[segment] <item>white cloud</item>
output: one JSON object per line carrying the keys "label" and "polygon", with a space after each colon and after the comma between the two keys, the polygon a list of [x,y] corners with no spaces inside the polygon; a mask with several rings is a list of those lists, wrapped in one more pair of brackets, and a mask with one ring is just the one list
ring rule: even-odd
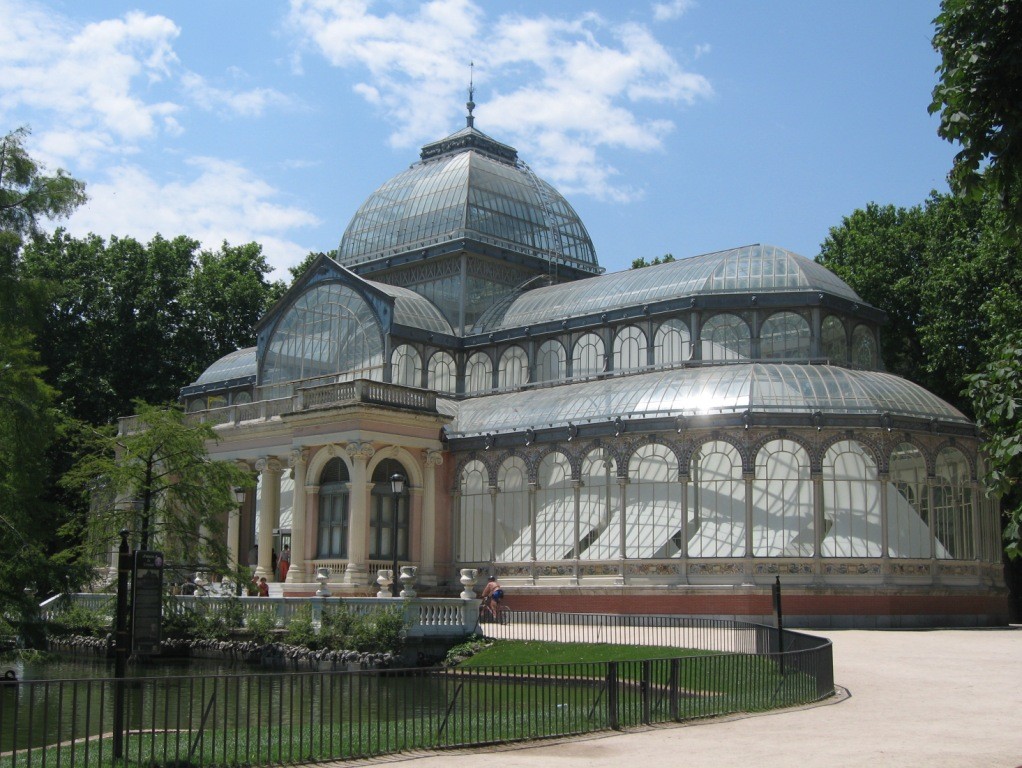
{"label": "white cloud", "polygon": [[[449,130],[466,84],[469,52],[478,51],[476,80],[485,94],[477,110],[480,127],[512,141],[532,164],[565,192],[579,192],[613,200],[632,199],[638,192],[615,184],[616,172],[607,156],[610,151],[657,151],[674,125],[669,115],[655,111],[690,104],[713,93],[704,76],[684,70],[669,50],[644,26],[633,23],[611,23],[591,12],[571,19],[506,14],[498,19],[485,19],[482,7],[471,0],[433,0],[407,15],[373,14],[366,0],[292,0],[291,22],[318,52],[336,66],[364,71],[364,78],[353,90],[388,116],[396,126],[389,139],[394,146],[407,147],[441,136]],[[689,4],[677,1],[662,11],[680,13]]]}
{"label": "white cloud", "polygon": [[653,4],[653,13],[655,21],[665,21],[672,20],[681,16],[695,4],[692,0],[671,0],[668,2],[659,2]]}
{"label": "white cloud", "polygon": [[186,93],[197,105],[206,110],[244,117],[256,117],[264,113],[269,106],[287,106],[291,100],[277,90],[269,88],[256,88],[245,91],[232,91],[210,85],[205,78],[195,72],[186,72],[181,79],[181,83]]}
{"label": "white cloud", "polygon": [[0,0],[0,113],[2,117],[22,107],[57,114],[64,123],[75,130],[94,134],[94,140],[82,142],[93,147],[116,142],[132,142],[153,136],[180,108],[170,100],[145,100],[136,94],[135,83],[140,80],[152,85],[168,77],[177,61],[172,45],[180,29],[166,17],[131,12],[119,19],[110,19],[76,28],[64,19],[17,0]]}
{"label": "white cloud", "polygon": [[89,202],[75,213],[64,226],[78,236],[93,232],[102,236],[127,234],[146,241],[158,232],[169,237],[184,233],[199,240],[204,247],[215,248],[225,239],[233,244],[256,241],[262,244],[268,260],[282,277],[284,269],[304,257],[308,249],[288,238],[287,233],[295,229],[318,225],[318,219],[307,211],[279,202],[280,192],[240,165],[212,158],[195,158],[188,163],[195,172],[190,178],[161,183],[137,165],[123,164],[111,169],[106,179],[89,185]]}

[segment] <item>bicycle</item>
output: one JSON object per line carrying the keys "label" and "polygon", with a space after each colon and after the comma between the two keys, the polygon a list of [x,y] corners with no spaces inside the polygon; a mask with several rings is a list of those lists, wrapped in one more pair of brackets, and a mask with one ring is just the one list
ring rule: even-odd
{"label": "bicycle", "polygon": [[494,623],[504,625],[508,623],[510,610],[503,600],[499,601],[493,601],[491,600],[480,605],[478,619],[480,623]]}

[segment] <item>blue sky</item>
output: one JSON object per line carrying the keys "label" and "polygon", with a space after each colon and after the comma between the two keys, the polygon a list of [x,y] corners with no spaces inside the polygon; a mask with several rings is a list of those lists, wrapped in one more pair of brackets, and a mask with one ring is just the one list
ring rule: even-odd
{"label": "blue sky", "polygon": [[831,226],[870,201],[907,206],[921,203],[934,188],[942,192],[955,148],[936,137],[937,120],[926,114],[938,59],[930,43],[939,0],[763,0],[619,2],[612,0],[546,2],[310,0],[201,2],[96,0],[0,0],[0,132],[29,124],[32,154],[87,181],[91,200],[64,225],[75,234],[194,236],[208,246],[257,240],[278,271],[314,251],[334,249],[354,211],[379,185],[418,159],[419,146],[463,127],[470,62],[474,62],[476,127],[519,150],[519,156],[567,197],[587,224],[603,267],[613,272],[669,252],[680,257],[756,242],[771,243],[813,258]]}

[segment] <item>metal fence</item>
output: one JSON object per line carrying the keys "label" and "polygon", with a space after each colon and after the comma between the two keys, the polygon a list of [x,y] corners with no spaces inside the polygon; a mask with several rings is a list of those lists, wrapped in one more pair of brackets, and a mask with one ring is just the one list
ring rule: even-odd
{"label": "metal fence", "polygon": [[[414,749],[436,749],[559,736],[788,706],[819,700],[834,693],[830,641],[786,631],[783,654],[775,652],[770,628],[737,622],[642,616],[513,614],[509,623],[495,628],[506,636],[532,626],[541,635],[582,642],[605,642],[591,638],[630,633],[634,645],[659,645],[668,631],[700,646],[719,646],[677,657],[588,663],[333,672],[278,672],[259,674],[22,682],[0,687],[0,768],[204,765],[270,765],[359,758]],[[113,704],[120,692],[124,695],[126,717],[120,757],[114,755]]]}

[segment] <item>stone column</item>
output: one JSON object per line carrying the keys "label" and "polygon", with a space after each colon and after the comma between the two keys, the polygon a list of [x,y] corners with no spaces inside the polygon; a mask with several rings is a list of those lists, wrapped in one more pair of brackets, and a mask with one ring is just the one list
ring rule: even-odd
{"label": "stone column", "polygon": [[535,568],[537,549],[537,497],[538,483],[531,481],[528,485],[528,515],[530,530],[530,561],[532,565],[533,575],[535,579]]}
{"label": "stone column", "polygon": [[573,551],[574,555],[573,574],[571,584],[576,586],[579,582],[579,571],[581,527],[580,519],[581,513],[581,491],[582,483],[581,479],[572,479],[571,484],[573,496]]}
{"label": "stone column", "polygon": [[275,457],[267,457],[257,462],[256,469],[261,473],[262,493],[259,508],[258,564],[254,576],[258,578],[266,577],[269,582],[275,577],[272,570],[273,527],[279,519],[280,508],[280,481],[282,470],[281,462]]}
{"label": "stone column", "polygon": [[820,581],[823,575],[822,560],[822,545],[825,528],[823,475],[819,470],[811,469],[810,475],[811,479],[814,522],[813,568],[815,581]]}
{"label": "stone column", "polygon": [[289,466],[294,470],[294,486],[292,512],[291,559],[286,581],[290,583],[301,583],[307,580],[305,562],[306,558],[305,533],[307,526],[307,499],[306,478],[307,462],[309,454],[309,450],[295,450],[290,453],[289,460]]}
{"label": "stone column", "polygon": [[424,453],[424,472],[422,502],[420,565],[419,570],[420,583],[429,584],[435,583],[436,570],[435,566],[436,538],[436,479],[437,469],[443,462],[443,455],[441,451],[427,449]]}
{"label": "stone column", "polygon": [[364,586],[367,582],[367,534],[370,505],[367,463],[375,453],[375,449],[368,443],[353,442],[346,445],[346,450],[353,463],[351,482],[349,521],[348,563],[343,580],[344,585]]}
{"label": "stone column", "polygon": [[889,524],[888,496],[889,472],[878,473],[881,526],[881,557],[883,561],[882,574],[885,580],[888,572],[889,552]]}
{"label": "stone column", "polygon": [[495,562],[496,554],[497,518],[497,495],[500,489],[494,484],[490,484],[489,489],[491,508],[491,518],[492,522],[491,526],[490,549],[488,561],[491,563]]}
{"label": "stone column", "polygon": [[617,479],[619,487],[619,524],[618,528],[619,540],[619,555],[620,571],[618,577],[618,583],[624,583],[625,575],[625,560],[627,559],[626,542],[626,532],[627,488],[629,481],[628,477],[619,475]]}

